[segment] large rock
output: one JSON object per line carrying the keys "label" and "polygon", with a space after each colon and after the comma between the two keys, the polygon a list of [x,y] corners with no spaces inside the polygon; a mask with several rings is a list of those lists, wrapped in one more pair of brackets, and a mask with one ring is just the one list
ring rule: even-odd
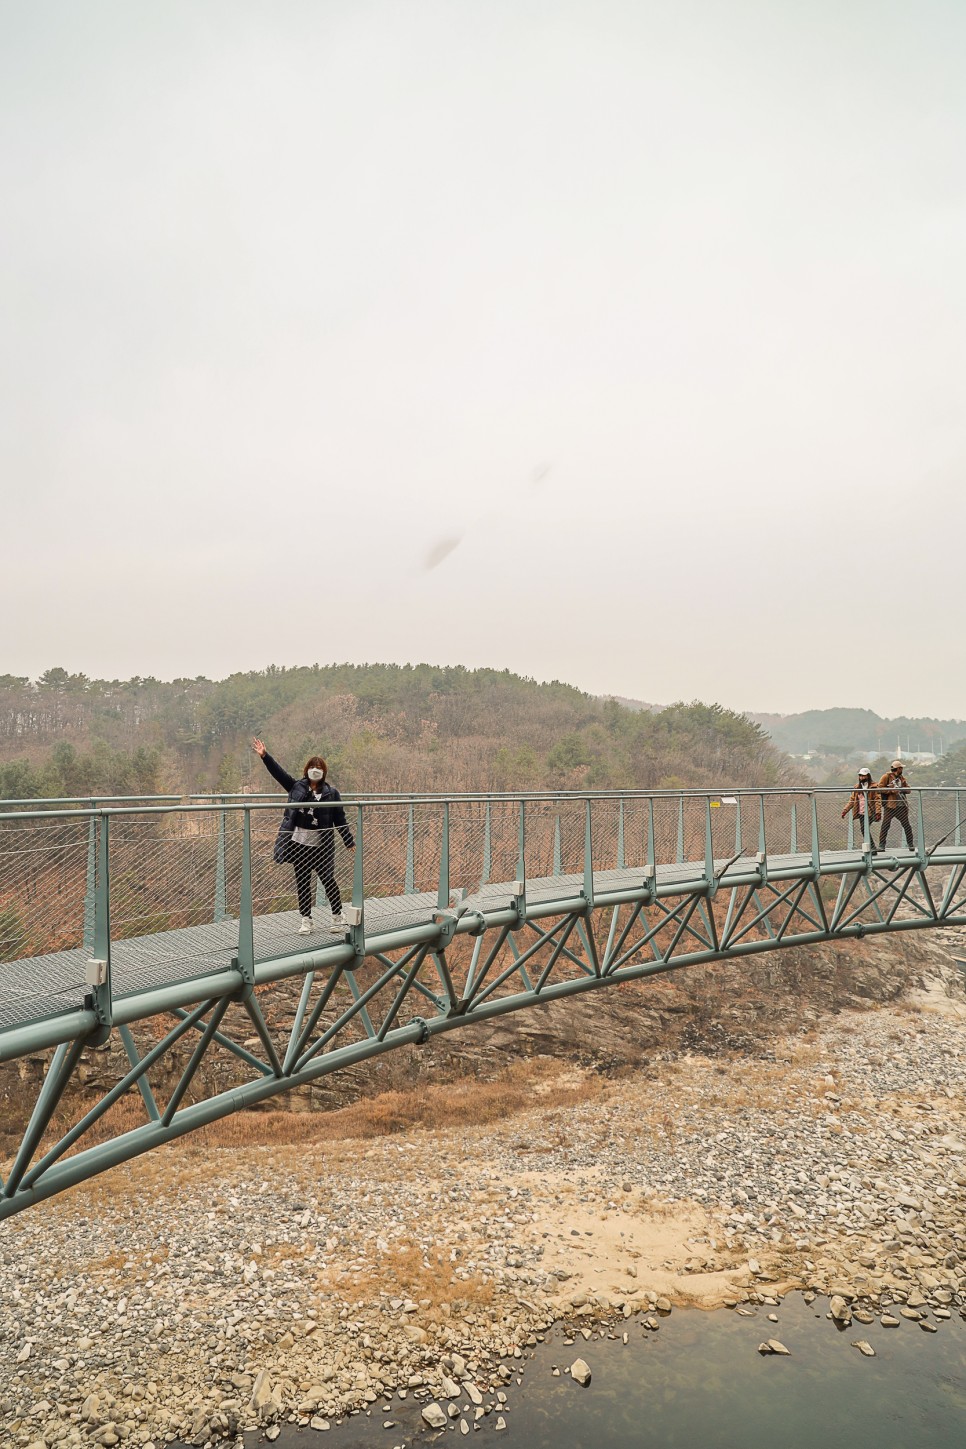
{"label": "large rock", "polygon": [[852,1314],[849,1305],[841,1295],[833,1295],[830,1301],[830,1311],[832,1319],[837,1322],[847,1325],[851,1323],[852,1319]]}
{"label": "large rock", "polygon": [[438,1403],[432,1402],[422,1409],[422,1418],[432,1429],[442,1429],[447,1428],[448,1418],[446,1413]]}
{"label": "large rock", "polygon": [[273,1386],[267,1370],[262,1369],[257,1375],[254,1382],[250,1402],[250,1408],[261,1418],[266,1417],[272,1406]]}
{"label": "large rock", "polygon": [[586,1362],[582,1358],[577,1358],[570,1367],[570,1372],[571,1376],[576,1382],[582,1386],[588,1386],[591,1380],[591,1371]]}

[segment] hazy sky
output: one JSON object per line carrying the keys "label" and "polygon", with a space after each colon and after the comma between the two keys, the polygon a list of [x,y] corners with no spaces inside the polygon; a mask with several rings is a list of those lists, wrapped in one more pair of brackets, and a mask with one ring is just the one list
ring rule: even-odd
{"label": "hazy sky", "polygon": [[966,716],[964,478],[966,474],[966,3],[956,0],[418,0],[0,0],[0,459],[4,528],[0,670],[35,675],[52,663],[98,675],[225,673],[275,662],[420,660],[500,667],[654,701],[697,697],[763,710],[859,703],[884,712]]}

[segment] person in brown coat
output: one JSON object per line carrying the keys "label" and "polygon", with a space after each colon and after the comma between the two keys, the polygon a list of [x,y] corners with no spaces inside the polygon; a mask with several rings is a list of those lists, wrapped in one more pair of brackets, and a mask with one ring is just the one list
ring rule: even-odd
{"label": "person in brown coat", "polygon": [[872,788],[872,775],[868,768],[864,767],[859,770],[857,783],[842,814],[844,820],[850,813],[860,832],[860,838],[864,840],[866,815],[870,821],[869,836],[873,852],[876,850],[871,828],[872,823],[877,823],[881,820],[880,799],[878,792]]}
{"label": "person in brown coat", "polygon": [[879,842],[879,848],[884,850],[891,824],[893,819],[898,820],[904,832],[907,848],[913,850],[913,835],[909,819],[908,794],[910,788],[904,776],[904,768],[901,760],[897,759],[892,762],[891,769],[883,775],[878,785],[883,811]]}

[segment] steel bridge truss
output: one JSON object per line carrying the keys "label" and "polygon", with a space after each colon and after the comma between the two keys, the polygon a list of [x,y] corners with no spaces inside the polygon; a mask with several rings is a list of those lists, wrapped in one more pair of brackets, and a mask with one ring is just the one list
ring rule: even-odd
{"label": "steel bridge truss", "polygon": [[[116,995],[112,988],[111,865],[110,829],[119,812],[94,811],[86,856],[84,951],[91,950],[80,1004],[0,1029],[0,1062],[44,1054],[46,1066],[29,1119],[0,1176],[0,1218],[6,1218],[64,1189],[224,1117],[389,1051],[545,1002],[698,964],[732,960],[778,949],[966,922],[966,863],[958,793],[943,801],[944,839],[927,842],[928,812],[918,800],[914,844],[876,854],[870,834],[849,826],[846,848],[823,847],[823,798],[816,792],[791,799],[781,854],[768,850],[763,795],[751,846],[742,845],[741,800],[733,797],[634,797],[643,812],[637,865],[628,846],[629,799],[607,798],[616,836],[603,869],[596,868],[593,814],[600,802],[567,801],[583,820],[582,868],[567,872],[558,805],[543,810],[545,875],[528,880],[527,800],[508,802],[516,816],[516,879],[453,890],[452,802],[432,803],[440,822],[434,899],[417,892],[413,814],[425,801],[409,802],[402,899],[419,907],[368,929],[381,897],[366,897],[363,805],[357,805],[349,930],[305,949],[293,939],[282,954],[256,950],[252,884],[252,809],[242,811],[235,948],[220,969]],[[218,819],[213,926],[234,921],[226,896],[226,814]],[[737,812],[730,856],[715,853],[716,811],[725,799]],[[80,1068],[99,1048],[98,1069],[114,1078],[93,1102],[78,1081]],[[673,845],[662,864],[654,818],[676,811]],[[483,852],[491,869],[495,845],[490,802],[486,802]],[[0,998],[29,958],[0,967]]]}

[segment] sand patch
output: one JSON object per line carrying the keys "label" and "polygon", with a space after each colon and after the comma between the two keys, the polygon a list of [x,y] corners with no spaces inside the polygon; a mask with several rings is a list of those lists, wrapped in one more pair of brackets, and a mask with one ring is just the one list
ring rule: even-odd
{"label": "sand patch", "polygon": [[599,1174],[584,1170],[578,1185],[566,1174],[530,1172],[515,1174],[512,1183],[529,1188],[534,1219],[528,1234],[535,1245],[545,1248],[540,1265],[549,1275],[561,1271],[569,1275],[549,1302],[569,1303],[583,1295],[605,1304],[648,1308],[647,1291],[668,1297],[673,1304],[710,1308],[719,1306],[729,1297],[743,1297],[742,1289],[754,1280],[747,1261],[720,1246],[720,1230],[699,1204],[678,1202],[672,1204],[635,1192],[621,1194],[620,1202],[602,1192],[599,1203],[580,1201]]}

